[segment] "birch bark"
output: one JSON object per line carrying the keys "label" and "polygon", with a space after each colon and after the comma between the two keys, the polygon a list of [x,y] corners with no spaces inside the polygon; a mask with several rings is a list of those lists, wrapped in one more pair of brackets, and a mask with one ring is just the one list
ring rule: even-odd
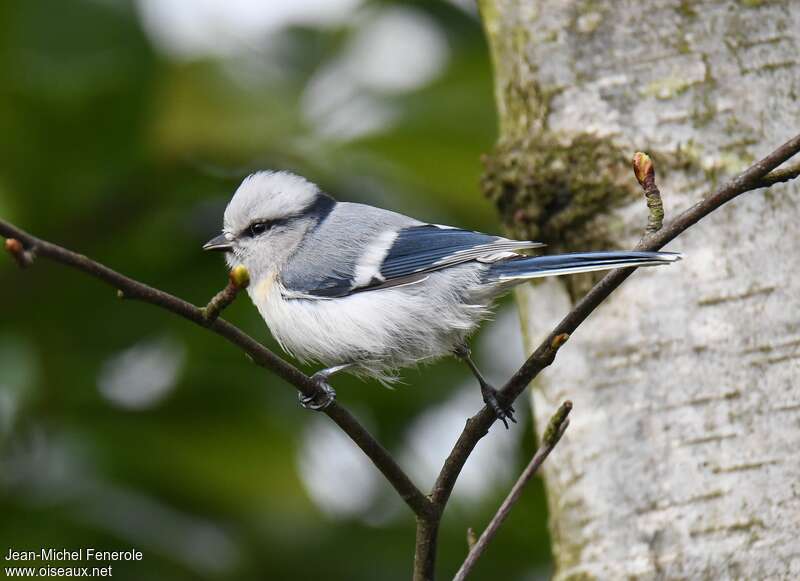
{"label": "birch bark", "polygon": [[[800,188],[794,183],[746,195],[718,211],[668,247],[685,253],[682,264],[637,272],[579,330],[534,387],[534,408],[540,428],[546,424],[546,414],[566,398],[575,403],[571,428],[545,467],[557,579],[799,579],[800,571]],[[601,193],[592,207],[593,217],[576,219],[575,207],[593,187],[635,185],[628,159],[638,149],[653,155],[668,218],[697,200],[718,182],[797,133],[800,126],[800,1],[482,0],[481,9],[495,65],[501,133],[497,151],[487,158],[486,192],[498,202],[510,231],[543,235],[560,250],[609,244],[632,248],[647,222],[642,197]],[[580,285],[553,279],[523,288],[518,295],[527,347],[532,350],[567,310]],[[587,140],[602,148],[587,160],[569,156],[570,148]],[[547,175],[570,175],[548,192]],[[609,180],[585,182],[587,166]],[[593,232],[575,240],[575,229]],[[536,196],[548,198],[543,209]]]}

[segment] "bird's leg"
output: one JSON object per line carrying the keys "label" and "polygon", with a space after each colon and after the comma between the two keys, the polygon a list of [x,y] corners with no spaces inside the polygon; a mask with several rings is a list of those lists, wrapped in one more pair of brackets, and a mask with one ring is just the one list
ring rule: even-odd
{"label": "bird's leg", "polygon": [[298,398],[302,407],[315,411],[321,411],[325,409],[335,401],[336,393],[334,389],[329,385],[328,381],[331,376],[352,366],[352,362],[330,367],[320,370],[311,376],[312,381],[319,387],[322,393],[315,396],[306,396],[299,392]]}
{"label": "bird's leg", "polygon": [[502,421],[507,430],[509,428],[507,419],[515,423],[517,422],[514,416],[515,410],[511,405],[503,405],[500,401],[501,396],[497,390],[490,384],[485,379],[471,357],[471,351],[467,345],[464,344],[456,348],[455,353],[456,357],[466,362],[473,374],[479,382],[482,396],[485,403],[491,407],[498,419]]}

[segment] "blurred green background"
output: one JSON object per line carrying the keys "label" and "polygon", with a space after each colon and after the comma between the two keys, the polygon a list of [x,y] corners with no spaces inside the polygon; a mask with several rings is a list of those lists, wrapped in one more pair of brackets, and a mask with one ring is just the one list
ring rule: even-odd
{"label": "blurred green background", "polygon": [[[49,0],[3,0],[0,9],[0,215],[33,233],[91,256],[127,274],[201,304],[226,283],[223,260],[201,252],[200,245],[218,231],[225,204],[243,176],[259,168],[290,169],[309,177],[338,198],[390,207],[430,221],[498,232],[495,211],[479,192],[480,153],[491,149],[496,132],[490,64],[475,5],[469,1],[386,2],[362,0]],[[114,290],[45,260],[22,272],[0,255],[0,551],[92,547],[109,550],[140,549],[143,561],[114,564],[115,579],[302,579],[389,580],[410,578],[414,536],[414,519],[377,472],[327,419],[299,409],[294,390],[255,366],[222,340],[154,307],[116,300]],[[427,490],[465,420],[480,404],[477,386],[459,363],[446,361],[404,374],[404,383],[393,391],[347,378],[335,381],[339,395]],[[535,447],[529,418],[508,432],[495,427],[470,460],[444,519],[439,564],[442,579],[454,573],[466,553],[465,529],[483,528]],[[547,579],[549,560],[544,494],[538,482],[530,488],[477,569],[475,579]],[[497,382],[523,360],[514,306],[507,300],[474,344],[479,359]],[[240,299],[225,316],[277,350],[250,302]]]}

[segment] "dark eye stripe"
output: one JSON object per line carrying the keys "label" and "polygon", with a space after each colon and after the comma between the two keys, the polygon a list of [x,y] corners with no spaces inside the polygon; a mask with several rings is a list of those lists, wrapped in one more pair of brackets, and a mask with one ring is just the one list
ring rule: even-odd
{"label": "dark eye stripe", "polygon": [[268,231],[274,227],[285,223],[288,219],[276,219],[274,220],[257,220],[250,224],[242,233],[244,236],[251,237],[256,237]]}

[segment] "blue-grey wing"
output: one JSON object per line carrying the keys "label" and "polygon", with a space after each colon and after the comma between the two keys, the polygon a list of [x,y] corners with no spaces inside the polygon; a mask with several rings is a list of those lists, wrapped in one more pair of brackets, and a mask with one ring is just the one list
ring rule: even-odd
{"label": "blue-grey wing", "polygon": [[355,293],[414,283],[425,278],[428,273],[471,261],[490,262],[515,256],[514,250],[538,247],[543,244],[529,241],[518,241],[467,230],[415,222],[409,224],[385,224],[379,229],[370,229],[369,235],[364,235],[364,228],[359,228],[356,236],[351,228],[349,239],[344,243],[331,244],[332,236],[325,237],[329,245],[317,244],[313,252],[307,252],[305,262],[300,255],[293,261],[294,275],[283,279],[288,291],[311,298],[336,298]]}
{"label": "blue-grey wing", "polygon": [[281,281],[289,296],[316,298],[332,298],[346,296],[362,285],[362,279],[356,280],[356,271],[363,272],[364,268],[359,269],[364,253],[389,233],[395,233],[407,227],[422,224],[418,221],[404,215],[371,206],[340,201],[323,220],[307,233],[301,245],[284,266],[280,275]]}
{"label": "blue-grey wing", "polygon": [[475,260],[485,262],[489,262],[513,255],[515,250],[538,247],[543,245],[535,242],[511,240],[478,232],[429,224],[401,229],[398,233],[381,264],[379,269],[380,277],[385,281],[395,280],[417,274],[429,272]]}

